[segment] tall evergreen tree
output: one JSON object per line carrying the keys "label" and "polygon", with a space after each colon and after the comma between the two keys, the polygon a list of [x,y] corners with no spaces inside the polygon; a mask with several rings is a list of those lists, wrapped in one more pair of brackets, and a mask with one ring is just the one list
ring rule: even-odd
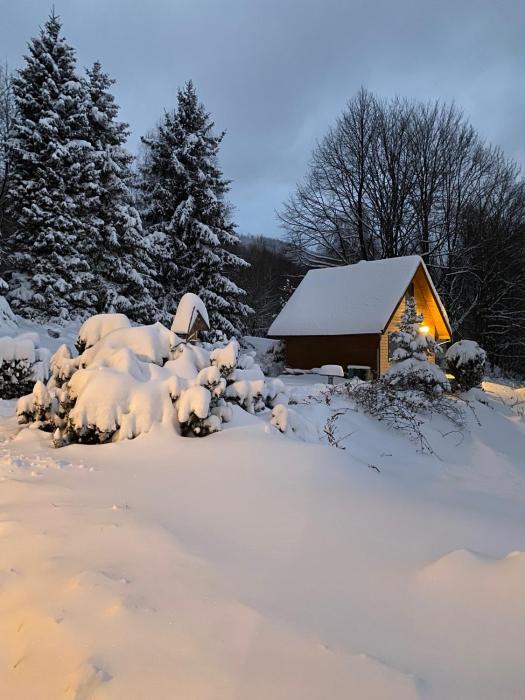
{"label": "tall evergreen tree", "polygon": [[9,298],[14,309],[25,316],[41,319],[85,316],[95,310],[96,295],[89,260],[96,237],[96,223],[90,216],[97,195],[94,179],[93,149],[85,138],[87,127],[86,90],[83,82],[75,73],[75,53],[62,36],[60,19],[52,13],[36,38],[30,42],[25,64],[13,81],[17,112],[13,129],[10,164],[12,169],[8,209],[14,228],[5,241],[8,255],[4,264],[5,276],[10,286]]}
{"label": "tall evergreen tree", "polygon": [[144,203],[144,221],[150,231],[156,233],[162,245],[163,259],[161,265],[162,286],[165,294],[163,312],[165,318],[171,317],[182,294],[191,291],[198,294],[206,304],[212,328],[236,335],[241,331],[243,320],[251,310],[243,301],[244,293],[228,276],[228,270],[248,265],[231,251],[238,241],[225,198],[229,186],[217,164],[218,151],[224,134],[213,134],[214,125],[204,107],[198,100],[193,84],[190,80],[178,93],[178,109],[174,112],[166,113],[161,124],[152,135],[143,139],[146,151],[141,170],[141,184]]}
{"label": "tall evergreen tree", "polygon": [[118,121],[118,107],[109,89],[114,82],[103,70],[97,61],[87,73],[87,90],[89,98],[87,138],[93,146],[96,171],[97,195],[95,214],[98,220],[97,243],[93,250],[92,268],[96,276],[97,308],[98,312],[121,312],[139,322],[150,322],[154,319],[156,304],[151,293],[159,292],[152,277],[154,270],[147,240],[143,233],[140,216],[134,205],[131,190],[131,165],[133,158],[124,146],[129,132],[127,123]]}

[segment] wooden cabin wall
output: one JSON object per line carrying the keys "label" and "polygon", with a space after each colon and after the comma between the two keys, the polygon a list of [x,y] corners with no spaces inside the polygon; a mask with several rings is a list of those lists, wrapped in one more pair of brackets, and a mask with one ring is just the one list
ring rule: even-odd
{"label": "wooden cabin wall", "polygon": [[[413,281],[414,285],[414,296],[417,312],[423,315],[423,324],[429,327],[429,332],[435,339],[437,330],[435,325],[436,313],[439,313],[426,282],[424,275],[421,277],[416,274]],[[380,374],[386,371],[390,365],[388,354],[388,338],[389,334],[398,330],[399,323],[402,315],[405,309],[405,299],[403,298],[396,309],[385,332],[381,337],[380,344]],[[434,357],[429,357],[430,361],[434,361]]]}
{"label": "wooden cabin wall", "polygon": [[380,338],[379,334],[362,334],[360,335],[316,336],[289,336],[282,338],[285,342],[286,365],[293,368],[308,369],[326,364],[335,364],[340,365],[345,369],[350,364],[371,366],[372,370],[377,371],[378,346]]}

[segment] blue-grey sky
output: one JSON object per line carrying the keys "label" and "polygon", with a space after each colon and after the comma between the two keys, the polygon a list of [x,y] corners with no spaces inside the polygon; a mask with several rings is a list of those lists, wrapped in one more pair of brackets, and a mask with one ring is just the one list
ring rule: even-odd
{"label": "blue-grey sky", "polygon": [[[190,77],[219,128],[227,131],[220,158],[226,176],[233,180],[231,195],[240,232],[281,235],[274,212],[304,173],[313,146],[362,84],[380,95],[456,100],[485,138],[502,146],[508,155],[525,164],[525,3],[521,0],[162,0],[55,0],[55,11],[62,16],[64,34],[76,49],[80,66],[99,60],[116,81],[115,91],[123,119],[132,125],[131,149],[136,150],[140,136],[155,124],[164,109],[174,107],[177,87]],[[41,0],[3,1],[0,24],[0,55],[14,67],[20,64],[27,40],[36,33],[53,4]]]}

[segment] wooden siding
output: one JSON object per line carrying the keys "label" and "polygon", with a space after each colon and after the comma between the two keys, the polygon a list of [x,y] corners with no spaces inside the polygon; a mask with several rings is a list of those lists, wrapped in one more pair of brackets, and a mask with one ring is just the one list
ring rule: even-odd
{"label": "wooden siding", "polygon": [[[278,336],[285,342],[286,364],[292,368],[310,369],[325,364],[337,364],[345,367],[350,364],[370,366],[374,372],[381,374],[389,367],[388,346],[388,335],[397,330],[401,316],[405,308],[405,294],[401,300],[392,300],[393,304],[398,303],[383,334],[353,334],[326,336]],[[418,313],[423,315],[423,323],[429,327],[429,333],[441,341],[450,339],[450,333],[422,266],[420,264],[407,289],[413,285],[413,292]]]}
{"label": "wooden siding", "polygon": [[360,335],[313,336],[286,336],[282,338],[285,342],[286,365],[293,368],[309,369],[326,364],[334,364],[341,365],[345,370],[348,364],[366,365],[371,367],[373,371],[377,371],[378,350],[380,334],[362,334]]}
{"label": "wooden siding", "polygon": [[[414,296],[418,313],[423,314],[423,324],[429,326],[429,332],[434,338],[438,338],[442,340],[449,339],[449,334],[438,306],[435,301],[426,279],[425,274],[420,266],[413,279],[414,289]],[[388,338],[389,334],[397,330],[403,312],[405,308],[405,298],[403,297],[391,318],[385,332],[381,337],[380,344],[380,364],[379,371],[381,375],[390,365],[388,354]]]}

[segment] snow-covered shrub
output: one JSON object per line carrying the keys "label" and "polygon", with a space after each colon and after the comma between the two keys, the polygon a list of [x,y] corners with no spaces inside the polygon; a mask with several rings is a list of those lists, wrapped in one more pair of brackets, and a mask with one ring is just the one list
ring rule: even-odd
{"label": "snow-covered shrub", "polygon": [[267,407],[274,407],[277,397],[282,401],[286,395],[286,390],[282,381],[276,378],[270,379],[266,378],[259,365],[255,364],[255,355],[253,351],[240,355],[240,345],[236,340],[232,340],[228,345],[214,349],[210,355],[211,362],[216,366],[226,381],[225,399],[235,402],[250,413],[256,413]]}
{"label": "snow-covered shrub", "polygon": [[277,379],[267,381],[251,355],[240,355],[239,343],[234,339],[229,344],[211,350],[183,342],[171,331],[158,323],[149,326],[121,327],[103,334],[98,341],[73,358],[68,346],[62,345],[51,358],[52,375],[46,386],[37,383],[32,394],[18,401],[17,411],[20,423],[38,421],[43,429],[53,432],[53,444],[58,447],[72,442],[97,443],[133,438],[148,431],[156,424],[175,425],[183,435],[203,436],[218,431],[232,416],[231,401],[252,412],[273,404],[277,397],[285,398],[285,386]]}
{"label": "snow-covered shrub", "polygon": [[63,343],[50,358],[50,365],[52,386],[60,388],[65,382],[69,380],[78,367],[78,358],[72,358],[71,352],[68,346]]}
{"label": "snow-covered shrub", "polygon": [[454,377],[458,388],[464,391],[480,386],[485,372],[486,358],[486,352],[475,341],[469,340],[462,340],[455,343],[448,348],[445,357],[445,361],[447,369]]}
{"label": "snow-covered shrub", "polygon": [[217,367],[223,376],[228,376],[233,369],[237,364],[240,348],[238,341],[234,339],[224,346],[218,347],[211,351],[210,358],[211,363]]}
{"label": "snow-covered shrub", "polygon": [[18,399],[16,409],[19,423],[40,422],[45,422],[50,420],[52,415],[52,407],[53,401],[50,392],[44,383],[39,380],[34,385],[32,393]]}
{"label": "snow-covered shrub", "polygon": [[388,426],[406,432],[411,440],[417,442],[422,451],[433,452],[429,443],[422,430],[425,415],[439,414],[451,421],[455,428],[459,428],[463,424],[464,416],[456,401],[452,398],[426,391],[426,384],[421,384],[419,389],[402,388],[390,382],[381,380],[366,381],[354,380],[345,385],[340,385],[333,388],[333,393],[339,394],[344,393],[355,402],[356,406],[380,421],[384,421]]}
{"label": "snow-covered shrub", "polygon": [[104,336],[94,345],[88,348],[81,354],[80,365],[85,367],[90,365],[105,366],[112,355],[112,351],[120,351],[124,349],[131,351],[140,361],[157,364],[162,366],[171,356],[180,341],[175,334],[159,323],[150,325],[116,329]]}
{"label": "snow-covered shrub", "polygon": [[114,331],[131,327],[130,321],[124,314],[118,313],[109,313],[107,314],[98,314],[90,317],[83,323],[79,331],[75,346],[80,354],[86,349],[94,345],[105,336]]}
{"label": "snow-covered shrub", "polygon": [[242,340],[243,347],[255,352],[255,360],[260,366],[266,376],[279,376],[284,370],[285,361],[284,350],[284,346],[281,341],[267,338],[263,338],[252,336],[245,336]]}
{"label": "snow-covered shrub", "polygon": [[10,399],[19,397],[31,391],[35,381],[46,381],[49,376],[49,364],[50,352],[45,348],[38,347],[39,341],[38,333],[25,333],[15,337],[5,336],[0,339],[0,397],[4,399]]}
{"label": "snow-covered shrub", "polygon": [[316,433],[314,426],[293,409],[283,404],[278,404],[272,409],[271,424],[281,432],[289,437],[294,437],[302,441],[308,442],[312,441]]}
{"label": "snow-covered shrub", "polygon": [[450,384],[443,370],[435,364],[426,360],[422,360],[412,357],[399,362],[395,363],[390,366],[383,376],[382,381],[400,389],[407,389],[422,390],[430,394],[440,395],[445,391],[450,391]]}
{"label": "snow-covered shrub", "polygon": [[401,389],[420,389],[436,395],[449,390],[450,386],[445,374],[439,367],[429,361],[429,357],[436,352],[436,343],[432,336],[422,331],[423,316],[417,313],[414,297],[407,297],[406,305],[400,320],[398,331],[392,334],[395,347],[391,360],[391,364],[383,376],[383,381]]}

